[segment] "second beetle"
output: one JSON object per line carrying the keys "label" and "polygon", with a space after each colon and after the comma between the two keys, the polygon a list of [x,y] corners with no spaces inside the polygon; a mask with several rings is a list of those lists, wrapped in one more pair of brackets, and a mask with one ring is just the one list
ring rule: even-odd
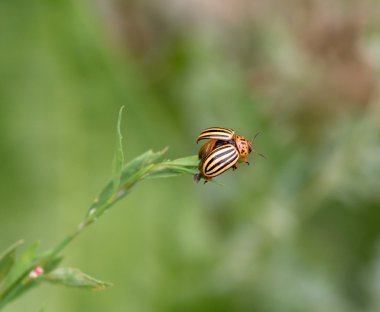
{"label": "second beetle", "polygon": [[215,127],[211,127],[202,131],[197,138],[197,144],[200,140],[209,139],[200,149],[198,156],[200,160],[198,168],[200,172],[194,176],[195,181],[199,182],[202,177],[206,182],[210,181],[213,177],[217,176],[231,168],[236,169],[238,165],[238,160],[241,158],[245,163],[250,164],[246,159],[249,154],[255,150],[252,146],[252,141],[249,141],[242,136],[236,135],[234,130],[229,128]]}

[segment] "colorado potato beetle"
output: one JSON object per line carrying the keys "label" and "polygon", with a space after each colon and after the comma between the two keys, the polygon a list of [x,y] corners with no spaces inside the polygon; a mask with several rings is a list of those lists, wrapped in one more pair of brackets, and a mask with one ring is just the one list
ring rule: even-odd
{"label": "colorado potato beetle", "polygon": [[231,144],[227,143],[216,148],[209,153],[206,158],[200,161],[199,168],[198,166],[199,172],[195,177],[195,180],[198,181],[202,178],[204,178],[206,182],[210,180],[214,177],[226,171],[230,168],[237,165],[236,164],[239,158],[239,153],[235,146]]}
{"label": "colorado potato beetle", "polygon": [[246,158],[254,149],[252,146],[252,142],[239,135],[235,135],[235,131],[233,129],[217,127],[213,127],[205,129],[201,132],[197,139],[197,144],[200,140],[207,139],[211,139],[203,145],[200,150],[198,156],[200,160],[199,167],[199,173],[194,176],[195,181],[199,181],[201,178],[205,178],[205,183],[214,177],[226,171],[231,168],[236,169],[239,158],[241,158],[245,163],[249,164]]}

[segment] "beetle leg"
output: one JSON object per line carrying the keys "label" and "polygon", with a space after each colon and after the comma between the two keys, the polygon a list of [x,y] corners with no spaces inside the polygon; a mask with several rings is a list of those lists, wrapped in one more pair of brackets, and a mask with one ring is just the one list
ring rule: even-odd
{"label": "beetle leg", "polygon": [[246,158],[247,156],[242,157],[241,155],[241,159],[244,160],[242,161],[248,165],[250,164],[249,161],[246,160]]}
{"label": "beetle leg", "polygon": [[205,184],[213,179],[210,177],[203,177],[205,181],[204,180],[204,184]]}
{"label": "beetle leg", "polygon": [[195,174],[193,178],[196,183],[200,183],[199,182],[201,178],[201,176],[198,172],[198,174]]}

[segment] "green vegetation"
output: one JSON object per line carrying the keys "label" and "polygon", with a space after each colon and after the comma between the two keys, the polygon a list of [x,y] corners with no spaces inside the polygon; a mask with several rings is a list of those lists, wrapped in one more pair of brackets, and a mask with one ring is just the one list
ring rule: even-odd
{"label": "green vegetation", "polygon": [[[256,5],[252,8],[222,7],[186,8],[167,0],[158,6],[152,1],[133,1],[100,2],[71,1],[37,2],[1,1],[0,6],[0,174],[1,183],[0,288],[7,304],[4,311],[187,311],[335,311],[379,311],[380,233],[380,172],[379,67],[377,56],[379,22],[366,11],[379,12],[378,3],[368,3],[368,8],[352,3],[334,2],[334,10],[315,0],[306,5],[300,3]],[[254,142],[257,152],[266,155],[267,159],[249,155],[250,166],[243,165],[216,178],[214,183],[194,183],[191,174],[195,171],[196,157],[180,158],[197,153],[200,146],[195,143],[198,132],[209,126],[231,127],[248,139],[260,130],[263,134]],[[123,105],[124,109],[113,173],[109,162],[115,155],[115,116]],[[53,286],[49,282],[100,289],[109,286],[96,278],[110,282],[114,285],[99,293]],[[134,184],[141,181],[140,185],[121,200]],[[96,201],[84,217],[86,207],[97,197]],[[125,154],[119,149],[122,134]],[[42,266],[45,274],[34,279]],[[169,179],[152,179],[177,175]]]}
{"label": "green vegetation", "polygon": [[84,219],[79,225],[76,231],[67,237],[52,250],[42,253],[38,253],[39,243],[31,244],[17,259],[16,250],[22,242],[20,241],[8,248],[0,258],[0,309],[39,283],[46,281],[66,286],[101,290],[110,286],[111,284],[97,280],[76,269],[71,268],[57,267],[62,260],[60,253],[70,243],[87,227],[93,223],[118,201],[126,195],[136,184],[145,179],[171,177],[186,173],[194,175],[197,171],[198,157],[192,156],[171,161],[158,161],[164,154],[166,150],[156,153],[149,151],[145,153],[124,165],[124,155],[122,143],[121,124],[122,108],[118,120],[118,132],[119,142],[115,162],[114,177],[95,200]]}

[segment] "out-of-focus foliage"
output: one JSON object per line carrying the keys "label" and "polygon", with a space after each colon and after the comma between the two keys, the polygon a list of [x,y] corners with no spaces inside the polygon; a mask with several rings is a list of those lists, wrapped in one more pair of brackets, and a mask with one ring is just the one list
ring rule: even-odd
{"label": "out-of-focus foliage", "polygon": [[254,156],[250,167],[240,164],[238,171],[225,173],[215,180],[223,184],[195,184],[189,176],[160,180],[143,181],[132,193],[67,250],[63,266],[79,266],[90,274],[113,282],[115,286],[99,294],[46,286],[32,291],[7,307],[7,311],[37,310],[42,307],[51,311],[380,311],[380,226],[380,190],[379,4],[374,1],[232,1],[122,1],[70,1],[30,2],[0,1],[0,144],[1,166],[0,251],[22,237],[29,243],[40,239],[43,248],[49,248],[73,229],[86,212],[86,208],[109,177],[116,144],[114,137],[115,117],[120,107],[125,104],[123,133],[126,144],[126,159],[131,159],[150,148],[157,150],[170,145],[168,157],[172,159],[197,153],[196,137],[203,128],[214,125],[230,127],[248,138],[261,129],[263,133],[256,141],[256,149],[267,156],[267,160]]}

